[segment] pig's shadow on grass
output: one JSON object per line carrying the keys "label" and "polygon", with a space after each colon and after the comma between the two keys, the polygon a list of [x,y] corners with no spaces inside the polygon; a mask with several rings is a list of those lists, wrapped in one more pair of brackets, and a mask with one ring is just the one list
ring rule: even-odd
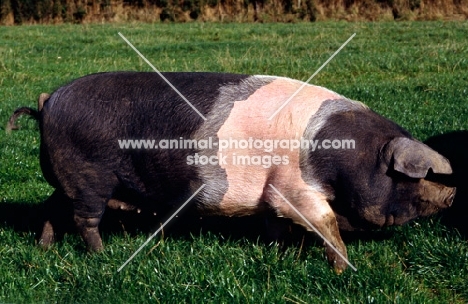
{"label": "pig's shadow on grass", "polygon": [[[276,217],[272,214],[235,218],[213,216],[207,217],[201,217],[193,210],[185,209],[164,228],[164,236],[186,239],[209,232],[219,237],[219,241],[230,240],[240,240],[244,239],[267,244],[277,242],[284,248],[291,246],[320,246],[324,243],[315,234],[306,232],[303,228],[293,224],[290,220]],[[114,234],[145,235],[156,230],[174,211],[162,210],[160,216],[142,212],[107,209],[100,224],[100,229],[103,236]],[[36,234],[36,240],[39,238],[43,223],[43,204],[33,204],[22,202],[5,202],[0,204],[0,226],[9,227],[18,232],[27,233],[31,232]],[[379,240],[391,238],[393,232],[386,230],[381,231],[341,233],[346,244],[359,240]],[[63,221],[59,224],[57,238],[59,243],[65,233],[77,233],[72,220],[72,213],[69,209],[60,211]],[[85,250],[84,243],[81,249]]]}
{"label": "pig's shadow on grass", "polygon": [[31,232],[39,231],[42,225],[42,204],[33,204],[22,202],[2,202],[0,205],[0,225],[4,227],[9,227],[13,228],[16,232]]}
{"label": "pig's shadow on grass", "polygon": [[457,131],[446,134],[438,135],[430,138],[425,141],[426,144],[447,158],[451,163],[453,174],[445,178],[444,182],[451,186],[457,187],[455,199],[452,206],[444,211],[442,215],[442,223],[448,226],[453,227],[458,229],[463,236],[468,236],[468,131]]}

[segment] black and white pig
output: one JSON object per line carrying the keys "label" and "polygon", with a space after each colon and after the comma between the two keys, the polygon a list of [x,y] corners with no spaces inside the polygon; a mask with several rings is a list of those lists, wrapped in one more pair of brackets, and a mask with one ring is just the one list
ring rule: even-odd
{"label": "black and white pig", "polygon": [[[180,205],[201,186],[206,185],[191,202],[204,214],[232,216],[246,216],[269,210],[311,230],[309,226],[284,199],[289,201],[324,237],[347,258],[346,248],[340,236],[339,229],[371,229],[389,225],[400,225],[419,216],[427,216],[451,205],[456,190],[430,179],[434,175],[452,173],[451,167],[446,159],[417,140],[396,124],[377,114],[360,102],[353,101],[322,87],[307,85],[271,119],[276,110],[304,84],[299,81],[287,78],[216,73],[163,73],[166,77],[206,119],[201,118],[157,73],[129,72],[110,72],[82,77],[58,89],[45,102],[39,113],[41,137],[40,160],[44,177],[56,190],[46,202],[47,214],[40,242],[46,247],[54,241],[54,217],[61,204],[72,204],[76,227],[90,250],[97,251],[103,248],[98,226],[108,203],[112,202],[113,207],[132,208],[129,203],[113,200],[116,192],[129,191],[141,197],[148,204]],[[121,145],[123,140],[155,140],[156,144],[172,141],[194,140],[205,144],[188,148],[132,149]],[[327,259],[339,273],[346,268],[346,262],[326,244]],[[270,149],[259,147],[267,141],[278,145]],[[287,144],[293,140],[302,140],[301,148]],[[354,143],[344,148],[337,145],[343,140]]]}

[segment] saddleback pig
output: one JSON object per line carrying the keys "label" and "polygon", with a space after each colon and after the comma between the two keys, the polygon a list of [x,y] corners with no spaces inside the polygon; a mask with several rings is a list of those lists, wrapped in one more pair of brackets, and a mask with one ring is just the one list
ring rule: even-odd
{"label": "saddleback pig", "polygon": [[[374,112],[360,102],[353,101],[322,87],[307,85],[274,116],[275,111],[304,84],[300,81],[280,77],[209,73],[162,73],[204,117],[200,115],[187,103],[156,73],[130,72],[110,72],[81,77],[39,101],[38,116],[41,134],[40,160],[44,177],[56,190],[46,202],[47,215],[40,241],[44,247],[54,242],[54,214],[61,204],[72,204],[76,227],[90,250],[99,252],[103,247],[98,227],[106,206],[132,210],[133,203],[115,200],[116,193],[128,191],[137,195],[147,204],[166,204],[179,206],[199,188],[206,185],[191,202],[204,214],[235,216],[253,215],[269,209],[311,231],[309,226],[284,199],[289,201],[346,258],[346,249],[338,229],[371,229],[391,225],[400,225],[419,216],[427,216],[451,205],[456,190],[436,182],[431,177],[437,174],[449,174],[453,171],[446,159],[419,141],[398,125]],[[346,262],[326,244],[327,259],[339,273],[346,268]],[[155,140],[156,144],[166,141],[166,145],[156,148],[136,148],[121,143],[126,140]],[[166,147],[169,140],[199,142],[189,147]],[[300,147],[289,144],[292,140],[302,141]],[[266,142],[277,146],[266,148]]]}

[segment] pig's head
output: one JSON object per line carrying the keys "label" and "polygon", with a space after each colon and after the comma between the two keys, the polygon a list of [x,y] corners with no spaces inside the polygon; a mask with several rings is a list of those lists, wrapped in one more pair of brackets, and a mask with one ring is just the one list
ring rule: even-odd
{"label": "pig's head", "polygon": [[[440,176],[453,173],[448,160],[424,144],[412,138],[409,133],[391,121],[358,104],[347,104],[339,100],[337,103],[325,103],[320,111],[329,113],[322,116],[319,130],[311,134],[319,143],[326,139],[352,139],[356,142],[354,149],[323,149],[308,153],[305,173],[314,176],[308,180],[319,184],[329,196],[330,204],[336,215],[340,228],[344,230],[356,230],[371,229],[391,225],[400,225],[418,217],[431,215],[451,205],[455,194],[455,188],[449,187],[439,181]],[[339,111],[334,112],[329,109],[338,106]],[[317,127],[316,123],[311,119],[312,127]]]}
{"label": "pig's head", "polygon": [[376,201],[380,204],[374,205],[370,202],[362,202],[357,211],[360,217],[370,223],[378,226],[401,225],[419,216],[428,216],[448,207],[452,204],[455,193],[455,188],[445,186],[437,181],[437,174],[451,174],[452,170],[447,159],[420,142],[407,137],[396,137],[385,144],[379,153],[377,173],[375,177],[381,180],[381,189],[376,189]]}

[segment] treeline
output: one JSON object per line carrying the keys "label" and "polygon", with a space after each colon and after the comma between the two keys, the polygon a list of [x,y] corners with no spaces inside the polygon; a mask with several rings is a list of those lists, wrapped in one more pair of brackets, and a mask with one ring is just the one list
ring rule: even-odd
{"label": "treeline", "polygon": [[155,22],[163,21],[176,22],[184,22],[196,20],[203,21],[251,22],[289,22],[301,20],[311,21],[322,20],[374,21],[389,20],[416,20],[457,19],[465,20],[468,16],[468,0],[114,0],[0,0],[0,23],[5,25],[39,23],[77,23],[134,21]]}

